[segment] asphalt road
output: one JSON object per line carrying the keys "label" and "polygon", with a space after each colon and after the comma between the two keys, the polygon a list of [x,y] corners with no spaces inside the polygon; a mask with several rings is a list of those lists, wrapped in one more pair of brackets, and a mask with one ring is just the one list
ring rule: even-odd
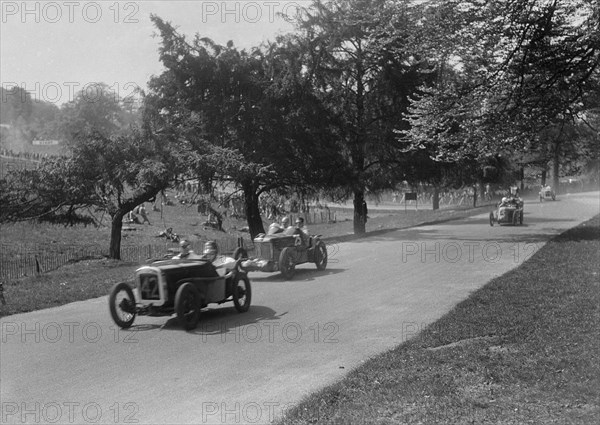
{"label": "asphalt road", "polygon": [[119,330],[110,319],[106,297],[1,319],[0,378],[1,402],[0,423],[124,423],[161,424],[268,423],[306,395],[337,380],[370,357],[404,342],[494,277],[512,269],[534,254],[550,237],[600,213],[599,192],[560,197],[556,202],[526,203],[524,226],[489,226],[487,214],[440,224],[401,230],[329,247],[330,260],[326,271],[319,272],[311,265],[299,266],[294,281],[283,281],[278,274],[252,273],[253,305],[248,313],[238,314],[232,305],[214,306],[203,314],[199,328],[193,332],[182,331],[174,317],[138,317],[132,330]]}

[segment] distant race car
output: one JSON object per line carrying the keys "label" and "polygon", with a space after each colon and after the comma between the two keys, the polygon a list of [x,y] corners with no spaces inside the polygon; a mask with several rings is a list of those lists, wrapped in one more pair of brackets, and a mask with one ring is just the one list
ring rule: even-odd
{"label": "distant race car", "polygon": [[114,321],[120,328],[127,328],[132,325],[137,315],[171,315],[175,313],[182,326],[187,330],[195,329],[199,321],[201,309],[212,303],[220,304],[232,301],[238,313],[248,311],[251,301],[251,285],[248,276],[240,267],[240,261],[231,260],[218,267],[209,261],[202,259],[167,259],[153,262],[136,270],[134,288],[127,282],[118,283],[113,287],[109,297],[109,310]]}
{"label": "distant race car", "polygon": [[489,213],[489,221],[491,227],[496,223],[500,225],[506,224],[519,225],[523,225],[524,207],[524,203],[520,198],[512,197],[510,198],[503,198],[501,202],[497,204],[497,209]]}
{"label": "distant race car", "polygon": [[234,251],[234,258],[243,260],[241,264],[244,270],[249,271],[275,272],[279,271],[285,279],[290,279],[294,276],[296,266],[305,263],[315,263],[317,270],[324,270],[327,265],[327,248],[324,242],[320,239],[320,235],[314,236],[305,236],[300,229],[289,228],[283,232],[258,236],[254,241],[255,254],[253,258],[249,258],[247,252],[244,248],[239,248]]}
{"label": "distant race car", "polygon": [[545,186],[547,187],[543,187],[541,191],[539,193],[539,197],[541,203],[545,200],[550,200],[555,201],[556,197],[554,190],[549,186]]}

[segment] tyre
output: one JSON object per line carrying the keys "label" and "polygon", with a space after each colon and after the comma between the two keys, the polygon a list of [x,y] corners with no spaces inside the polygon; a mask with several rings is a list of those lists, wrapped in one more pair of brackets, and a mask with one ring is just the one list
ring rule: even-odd
{"label": "tyre", "polygon": [[250,282],[248,276],[245,274],[239,273],[236,278],[235,285],[233,289],[233,302],[236,309],[239,313],[247,312],[250,306],[251,302],[251,296],[252,294]]}
{"label": "tyre", "polygon": [[553,192],[551,196],[551,197],[554,202],[556,198],[556,196]]}
{"label": "tyre", "polygon": [[494,216],[493,212],[490,212],[489,216],[489,220],[490,226],[492,226],[493,228],[494,222]]}
{"label": "tyre", "polygon": [[315,248],[314,257],[316,266],[318,270],[325,270],[327,264],[328,256],[327,252],[327,248],[324,242],[320,241],[316,244]]}
{"label": "tyre", "polygon": [[235,249],[233,253],[233,258],[236,260],[241,259],[247,259],[248,257],[247,251],[243,248],[241,247],[239,247]]}
{"label": "tyre", "polygon": [[512,215],[512,223],[515,227],[518,223],[519,213],[515,211]]}
{"label": "tyre", "polygon": [[279,259],[279,269],[284,278],[287,280],[291,279],[293,277],[295,270],[295,266],[291,248],[285,247],[281,252]]}
{"label": "tyre", "polygon": [[522,211],[521,210],[519,217],[519,224],[522,225],[523,225],[524,212]]}
{"label": "tyre", "polygon": [[175,310],[180,324],[187,330],[192,330],[196,328],[200,318],[201,300],[200,294],[196,287],[190,282],[185,282],[177,290],[175,298]]}
{"label": "tyre", "polygon": [[118,326],[124,329],[131,327],[136,317],[136,304],[132,288],[126,283],[126,282],[122,282],[113,286],[113,287],[109,296],[109,306],[112,319]]}
{"label": "tyre", "polygon": [[543,197],[541,194],[539,198],[541,203],[542,201],[543,203]]}

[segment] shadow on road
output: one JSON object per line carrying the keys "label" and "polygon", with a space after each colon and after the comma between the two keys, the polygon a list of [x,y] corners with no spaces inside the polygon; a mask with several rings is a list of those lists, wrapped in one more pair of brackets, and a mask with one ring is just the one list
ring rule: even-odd
{"label": "shadow on road", "polygon": [[[188,333],[201,336],[205,336],[225,334],[232,332],[237,328],[264,322],[274,322],[279,320],[287,313],[278,314],[271,308],[263,306],[253,306],[245,313],[239,314],[233,306],[210,308],[202,311],[200,317],[200,322],[195,330],[188,331]],[[186,332],[180,325],[176,317],[172,316],[162,327],[163,330],[173,330]]]}
{"label": "shadow on road", "polygon": [[[300,281],[312,281],[322,276],[337,274],[346,271],[346,269],[337,268],[330,268],[328,267],[324,270],[317,270],[313,268],[296,268],[294,276],[291,280],[286,280],[279,272],[269,273],[271,274],[257,272],[250,275],[251,282],[267,282],[292,283]],[[337,259],[331,257],[328,262],[331,264],[337,263]]]}

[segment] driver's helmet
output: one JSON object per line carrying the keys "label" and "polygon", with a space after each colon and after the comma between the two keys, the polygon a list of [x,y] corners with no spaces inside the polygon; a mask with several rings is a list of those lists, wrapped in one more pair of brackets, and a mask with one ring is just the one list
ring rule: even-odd
{"label": "driver's helmet", "polygon": [[501,201],[503,203],[507,203],[508,201],[508,197],[503,197]]}
{"label": "driver's helmet", "polygon": [[217,256],[218,252],[218,250],[217,245],[215,241],[208,241],[204,244],[203,255],[203,256],[211,262],[215,260]]}

